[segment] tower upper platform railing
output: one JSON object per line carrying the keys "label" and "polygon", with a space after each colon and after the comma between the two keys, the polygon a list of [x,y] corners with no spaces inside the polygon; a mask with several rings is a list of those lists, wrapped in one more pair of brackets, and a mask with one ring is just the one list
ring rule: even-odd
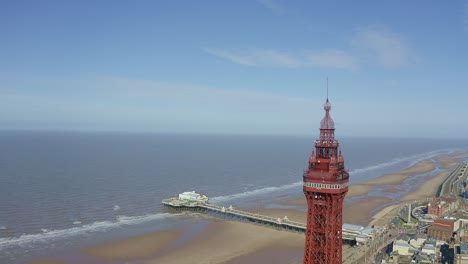
{"label": "tower upper platform railing", "polygon": [[349,174],[348,170],[334,171],[315,171],[305,170],[303,174],[303,181],[306,182],[314,182],[335,183],[343,183],[349,181]]}
{"label": "tower upper platform railing", "polygon": [[339,145],[339,144],[338,140],[315,140],[315,147],[338,147]]}

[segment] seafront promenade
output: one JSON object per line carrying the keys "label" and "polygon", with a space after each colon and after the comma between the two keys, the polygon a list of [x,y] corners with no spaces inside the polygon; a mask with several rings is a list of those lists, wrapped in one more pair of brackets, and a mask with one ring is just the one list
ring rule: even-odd
{"label": "seafront promenade", "polygon": [[461,193],[461,189],[456,187],[460,185],[460,183],[464,181],[466,177],[468,172],[467,167],[467,163],[461,163],[461,164],[451,171],[451,172],[437,190],[435,196],[438,197],[442,196],[453,197],[460,199]]}

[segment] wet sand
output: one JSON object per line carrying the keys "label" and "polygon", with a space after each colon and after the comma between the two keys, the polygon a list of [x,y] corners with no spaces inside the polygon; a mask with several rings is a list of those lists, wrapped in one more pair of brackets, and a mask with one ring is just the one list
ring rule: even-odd
{"label": "wet sand", "polygon": [[82,252],[90,256],[91,256],[103,259],[124,259],[141,258],[153,255],[157,253],[162,249],[169,245],[173,242],[180,238],[181,234],[180,232],[170,230],[168,231],[162,231],[149,234],[112,242],[94,247],[82,250]]}
{"label": "wet sand", "polygon": [[458,165],[463,159],[468,157],[468,153],[464,152],[456,152],[449,155],[442,155],[435,157],[436,160],[441,163],[441,168],[444,169],[448,169]]}
{"label": "wet sand", "polygon": [[266,248],[250,254],[238,257],[226,262],[225,264],[256,264],[261,263],[284,264],[286,263],[291,264],[303,264],[302,256],[303,252],[303,247],[295,249],[289,249],[281,247],[273,247]]}
{"label": "wet sand", "polygon": [[189,263],[224,263],[233,260],[238,257],[257,253],[268,248],[295,249],[302,249],[304,241],[304,234],[298,233],[294,233],[282,230],[277,230],[263,226],[250,223],[245,223],[233,221],[218,221],[210,224],[206,230],[198,234],[187,243],[179,248],[172,250],[160,257],[151,260],[145,263],[149,264],[164,263],[170,264]]}
{"label": "wet sand", "polygon": [[358,202],[348,203],[344,203],[343,208],[343,223],[347,223],[360,225],[367,226],[372,219],[372,214],[373,210],[382,206],[389,205],[392,203],[392,199],[381,197],[369,197],[371,198],[361,200]]}
{"label": "wet sand", "polygon": [[445,171],[428,180],[423,183],[414,191],[400,198],[400,201],[406,201],[419,200],[421,199],[433,197],[436,189],[444,180],[450,173],[450,171]]}
{"label": "wet sand", "polygon": [[377,185],[386,184],[397,185],[402,184],[404,180],[412,176],[432,171],[435,169],[435,165],[433,161],[429,160],[423,160],[408,168],[397,172],[393,173],[386,174],[374,179],[372,179],[362,184],[363,185]]}
{"label": "wet sand", "polygon": [[58,260],[33,260],[35,261],[31,261],[24,263],[27,264],[65,264],[66,262]]}

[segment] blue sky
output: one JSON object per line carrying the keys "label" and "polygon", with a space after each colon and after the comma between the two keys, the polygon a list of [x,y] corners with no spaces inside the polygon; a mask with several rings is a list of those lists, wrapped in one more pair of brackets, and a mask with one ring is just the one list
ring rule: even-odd
{"label": "blue sky", "polygon": [[323,106],[326,96],[326,78],[329,77],[329,95],[338,136],[454,137],[468,137],[468,1],[324,1],[242,0],[235,1],[0,1],[0,129],[40,130],[121,131],[179,133],[290,134],[316,134],[323,114]]}

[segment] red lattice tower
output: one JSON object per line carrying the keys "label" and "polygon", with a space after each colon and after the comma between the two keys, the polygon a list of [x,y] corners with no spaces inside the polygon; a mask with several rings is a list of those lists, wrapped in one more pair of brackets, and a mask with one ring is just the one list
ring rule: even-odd
{"label": "red lattice tower", "polygon": [[304,171],[303,180],[303,190],[307,200],[308,208],[306,237],[304,255],[304,264],[335,264],[342,263],[342,207],[345,196],[348,190],[349,173],[344,169],[344,160],[340,150],[338,150],[339,143],[334,137],[335,124],[330,115],[331,106],[328,97],[324,106],[325,112],[325,116],[322,120],[320,126],[320,138],[315,141],[315,149],[310,157],[308,169]]}

